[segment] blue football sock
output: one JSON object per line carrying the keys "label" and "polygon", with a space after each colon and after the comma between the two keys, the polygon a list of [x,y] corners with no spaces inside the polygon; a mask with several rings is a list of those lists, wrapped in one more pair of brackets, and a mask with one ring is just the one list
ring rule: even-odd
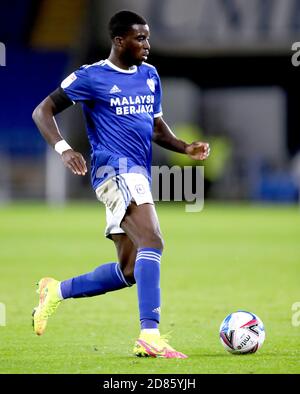
{"label": "blue football sock", "polygon": [[108,292],[121,289],[131,285],[125,278],[118,263],[107,263],[98,267],[93,271],[61,282],[61,293],[63,298],[76,298],[96,296]]}
{"label": "blue football sock", "polygon": [[162,251],[152,248],[142,248],[138,250],[135,265],[134,274],[137,286],[140,317],[141,327],[142,329],[151,328],[157,328],[160,320],[160,263]]}

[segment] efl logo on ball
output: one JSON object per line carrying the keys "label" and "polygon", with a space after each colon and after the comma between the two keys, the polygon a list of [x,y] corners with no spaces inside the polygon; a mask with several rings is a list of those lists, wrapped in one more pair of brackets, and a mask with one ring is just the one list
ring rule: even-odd
{"label": "efl logo on ball", "polygon": [[222,344],[227,351],[233,354],[244,354],[255,353],[262,345],[265,339],[265,330],[262,322],[256,314],[245,311],[238,311],[228,315],[221,324],[220,329],[220,339]]}

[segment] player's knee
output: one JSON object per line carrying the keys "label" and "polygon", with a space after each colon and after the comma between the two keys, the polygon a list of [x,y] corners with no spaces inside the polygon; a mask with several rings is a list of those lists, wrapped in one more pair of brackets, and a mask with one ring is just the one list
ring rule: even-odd
{"label": "player's knee", "polygon": [[157,249],[161,250],[162,252],[164,248],[164,241],[162,237],[163,236],[159,236],[158,241],[158,245]]}
{"label": "player's knee", "polygon": [[164,247],[164,241],[160,233],[157,233],[153,232],[155,233],[145,234],[141,236],[139,248],[148,247],[154,248],[159,250],[162,251],[163,251]]}
{"label": "player's knee", "polygon": [[134,268],[132,267],[128,267],[124,268],[123,272],[124,278],[125,276],[126,282],[130,285],[134,285],[136,283],[134,275]]}
{"label": "player's knee", "polygon": [[135,261],[136,257],[136,253],[132,253],[129,255],[127,254],[123,255],[119,255],[119,259],[120,267],[124,276],[126,280],[130,285],[135,284],[134,271]]}

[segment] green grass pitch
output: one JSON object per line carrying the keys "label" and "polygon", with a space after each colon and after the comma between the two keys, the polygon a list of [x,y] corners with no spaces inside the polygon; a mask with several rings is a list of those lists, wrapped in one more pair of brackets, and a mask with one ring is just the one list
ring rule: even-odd
{"label": "green grass pitch", "polygon": [[[6,325],[0,326],[0,373],[51,373],[149,374],[254,373],[300,373],[300,318],[292,320],[292,305],[300,300],[299,284],[300,272],[300,209],[295,207],[207,204],[201,213],[186,213],[182,204],[158,204],[157,209],[166,245],[162,263],[162,310],[161,333],[171,332],[171,345],[190,356],[187,360],[141,359],[133,357],[131,351],[139,330],[136,287],[96,297],[65,301],[50,320],[45,336],[35,337],[31,327],[31,312],[37,301],[35,282],[43,276],[52,276],[60,280],[84,273],[105,262],[116,260],[114,244],[103,237],[105,222],[104,209],[96,202],[69,205],[65,208],[52,208],[41,204],[11,205],[0,209],[0,302],[6,306]],[[257,314],[265,324],[266,340],[263,346],[255,355],[231,356],[221,346],[218,335],[219,326],[225,315],[239,309],[248,310]]]}

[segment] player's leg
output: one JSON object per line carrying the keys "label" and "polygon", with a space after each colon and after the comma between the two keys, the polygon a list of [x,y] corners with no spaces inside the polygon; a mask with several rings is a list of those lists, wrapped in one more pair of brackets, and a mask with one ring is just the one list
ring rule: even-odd
{"label": "player's leg", "polygon": [[[124,233],[109,234],[105,234],[114,241],[117,250],[118,262],[112,262],[101,265],[91,272],[63,281],[60,285],[62,299],[71,298],[76,298],[89,297],[103,294],[107,292],[113,291],[132,286],[135,282],[133,271],[136,257],[136,249],[130,238]],[[115,227],[113,231],[122,231],[121,229]]]}
{"label": "player's leg", "polygon": [[[105,233],[107,237],[114,239],[117,247],[118,256],[121,256],[121,263],[117,262],[110,262],[99,266],[92,271],[60,282],[52,278],[44,278],[40,280],[38,285],[39,301],[38,307],[34,309],[33,316],[33,327],[37,335],[42,335],[45,331],[48,319],[63,299],[73,298],[90,297],[121,289],[130,286],[135,283],[132,271],[132,265],[134,264],[135,252],[132,252],[132,243],[126,235],[121,236],[124,232],[119,226],[119,221],[116,221],[109,208],[107,208],[107,227]],[[104,201],[114,205],[121,206],[120,216],[125,214],[125,207],[122,193],[116,185],[116,181],[108,180],[106,184],[100,188],[98,198],[104,196]],[[129,273],[129,281],[124,277],[123,270]],[[131,264],[126,262],[126,256],[132,260]]]}
{"label": "player's leg", "polygon": [[154,204],[147,203],[138,205],[134,202],[132,202],[127,209],[126,213],[121,223],[121,228],[123,229],[137,249],[148,247],[154,248],[162,252],[164,244],[157,215]]}
{"label": "player's leg", "polygon": [[48,318],[52,315],[63,299],[74,298],[90,297],[121,289],[133,285],[125,279],[118,262],[112,262],[101,265],[94,270],[88,273],[68,279],[64,281],[60,282],[52,278],[44,278],[40,280],[38,285],[39,303],[38,307],[33,310],[33,324],[34,330],[37,335],[42,335],[46,328]]}
{"label": "player's leg", "polygon": [[111,238],[114,242],[116,247],[118,258],[121,270],[127,282],[131,284],[135,283],[134,273],[134,269],[137,251],[135,246],[129,237],[125,234],[111,234]]}
{"label": "player's leg", "polygon": [[134,275],[138,288],[138,294],[140,315],[141,329],[157,329],[160,318],[160,263],[163,247],[163,241],[156,212],[153,204],[144,204],[138,205],[133,201],[128,208],[124,217],[121,223],[121,227],[126,233],[136,248],[137,252],[134,270]]}
{"label": "player's leg", "polygon": [[128,208],[124,217],[121,223],[121,228],[124,230],[135,246],[137,251],[134,269],[134,275],[137,286],[141,328],[141,334],[135,345],[134,352],[138,356],[146,356],[170,358],[186,358],[186,356],[172,348],[160,334],[158,328],[160,320],[160,308],[161,304],[160,293],[160,264],[163,248],[163,241],[155,208],[153,204],[144,204],[138,205],[132,202]]}
{"label": "player's leg", "polygon": [[[63,299],[74,298],[90,297],[121,289],[130,286],[135,283],[131,274],[129,274],[129,280],[126,280],[121,268],[121,264],[117,262],[110,262],[99,266],[92,271],[60,282],[52,278],[44,278],[40,280],[38,285],[39,301],[38,307],[34,309],[33,316],[33,322],[34,330],[37,335],[42,335],[46,329],[47,321]],[[133,263],[126,263],[125,258],[133,253],[126,252],[128,247],[132,244],[130,240],[126,242],[127,235],[122,237],[123,242],[118,241],[119,249],[122,254],[122,265],[124,270],[129,273],[132,270],[128,268],[134,263],[135,254],[132,255]]]}
{"label": "player's leg", "polygon": [[38,292],[40,297],[38,307],[33,310],[33,327],[37,335],[42,335],[45,331],[48,319],[58,306],[63,299],[72,298],[90,297],[121,289],[130,286],[135,283],[133,272],[136,254],[135,248],[131,241],[126,234],[113,234],[111,237],[115,243],[118,255],[118,263],[114,262],[108,263],[101,265],[91,272],[60,282],[52,278],[44,278],[39,281],[38,288]]}

